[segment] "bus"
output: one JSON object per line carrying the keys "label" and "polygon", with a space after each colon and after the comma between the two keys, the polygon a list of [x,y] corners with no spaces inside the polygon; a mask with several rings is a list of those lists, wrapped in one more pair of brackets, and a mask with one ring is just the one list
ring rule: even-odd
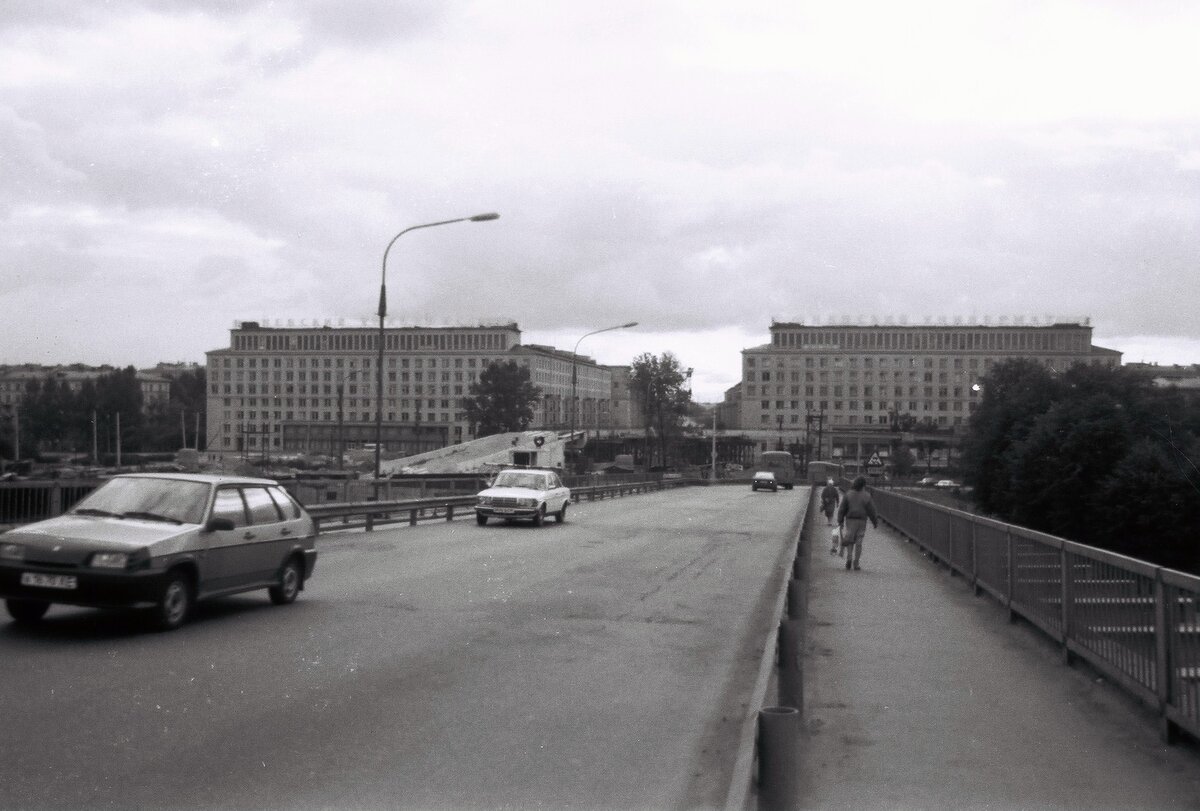
{"label": "bus", "polygon": [[773,473],[777,483],[785,489],[789,490],[793,489],[795,477],[795,462],[791,453],[784,451],[764,451],[755,470],[768,471]]}
{"label": "bus", "polygon": [[808,466],[808,480],[810,484],[825,484],[828,479],[832,479],[836,485],[840,483],[844,476],[843,467],[839,464],[829,462],[817,461],[811,461]]}

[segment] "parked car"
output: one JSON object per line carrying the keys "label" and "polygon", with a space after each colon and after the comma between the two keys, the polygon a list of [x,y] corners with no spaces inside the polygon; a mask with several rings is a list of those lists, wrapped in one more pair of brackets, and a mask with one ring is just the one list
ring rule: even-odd
{"label": "parked car", "polygon": [[774,472],[764,471],[759,471],[754,473],[752,480],[752,491],[756,491],[760,489],[768,489],[775,493],[779,487]]}
{"label": "parked car", "polygon": [[531,520],[535,526],[541,526],[547,515],[553,515],[558,523],[565,522],[571,495],[570,490],[563,485],[556,470],[513,469],[500,471],[491,486],[477,494],[476,517],[478,525],[485,525],[491,516],[509,521],[517,519]]}
{"label": "parked car", "polygon": [[936,482],[934,486],[941,489],[952,489],[962,487],[959,482],[949,479],[943,479]]}
{"label": "parked car", "polygon": [[24,623],[38,622],[53,603],[93,607],[154,606],[156,625],[165,631],[185,623],[197,600],[265,588],[274,604],[292,603],[314,571],[316,525],[300,504],[272,479],[163,473],[118,475],[110,479],[61,516],[0,534],[0,593],[13,620]]}
{"label": "parked car", "polygon": [[926,476],[917,482],[918,486],[926,487],[929,486],[935,486],[939,478],[932,476]]}

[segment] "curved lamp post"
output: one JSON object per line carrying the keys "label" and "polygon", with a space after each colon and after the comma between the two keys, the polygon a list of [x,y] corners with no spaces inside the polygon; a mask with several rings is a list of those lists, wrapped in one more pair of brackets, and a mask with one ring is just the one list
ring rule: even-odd
{"label": "curved lamp post", "polygon": [[620,325],[612,326],[592,331],[582,336],[577,342],[572,352],[572,367],[571,382],[572,386],[570,408],[570,433],[568,442],[573,442],[573,437],[575,424],[577,377],[577,350],[583,339],[592,335],[604,332],[629,328],[637,326],[639,322],[630,322]]}
{"label": "curved lamp post", "polygon": [[382,434],[383,384],[383,367],[385,336],[385,318],[387,313],[386,296],[386,273],[388,252],[400,237],[413,230],[469,221],[474,222],[488,221],[498,219],[500,214],[492,212],[472,216],[411,226],[397,233],[388,244],[383,254],[378,312],[379,320],[376,409],[374,475],[377,481],[380,477],[381,468]]}

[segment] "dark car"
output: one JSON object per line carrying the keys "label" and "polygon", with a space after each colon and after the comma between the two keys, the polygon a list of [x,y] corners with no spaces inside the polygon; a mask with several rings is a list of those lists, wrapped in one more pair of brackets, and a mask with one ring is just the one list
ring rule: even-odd
{"label": "dark car", "polygon": [[316,525],[300,504],[272,479],[182,474],[131,474],[110,479],[61,516],[0,534],[0,591],[10,615],[18,622],[38,622],[53,603],[93,607],[154,606],[158,627],[173,630],[185,622],[196,600],[265,588],[276,605],[293,602],[316,566]]}

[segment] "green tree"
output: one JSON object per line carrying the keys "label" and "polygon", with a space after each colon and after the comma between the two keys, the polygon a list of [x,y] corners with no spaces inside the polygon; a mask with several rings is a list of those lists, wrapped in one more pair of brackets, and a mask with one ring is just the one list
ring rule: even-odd
{"label": "green tree", "polygon": [[541,390],[531,382],[529,370],[513,361],[493,363],[481,372],[478,382],[471,384],[469,397],[463,401],[472,433],[480,437],[511,431],[525,430],[533,422],[534,408],[541,396]]}
{"label": "green tree", "polygon": [[200,369],[194,372],[186,371],[171,378],[168,401],[150,410],[146,419],[146,450],[173,451],[183,446],[185,431],[189,448],[194,441],[197,414],[199,417],[199,434],[201,446],[206,435],[205,415],[206,399],[206,370]]}
{"label": "green tree", "polygon": [[667,352],[660,356],[645,353],[632,360],[631,389],[642,402],[646,423],[646,465],[650,468],[652,460],[650,441],[651,429],[655,431],[659,444],[659,457],[664,468],[669,464],[668,451],[670,437],[680,435],[682,417],[687,413],[691,399],[690,393],[684,386],[687,379],[686,371],[672,353]]}
{"label": "green tree", "polygon": [[144,443],[144,429],[143,396],[136,370],[132,365],[126,368],[103,374],[96,378],[96,399],[95,410],[115,427],[117,414],[119,415],[121,448],[122,452],[142,451]]}
{"label": "green tree", "polygon": [[20,408],[22,440],[31,450],[60,451],[74,450],[77,442],[73,419],[76,409],[76,398],[65,381],[53,375],[48,375],[42,380],[33,379],[27,382]]}
{"label": "green tree", "polygon": [[899,479],[907,478],[912,473],[915,463],[914,454],[907,444],[894,440],[891,444],[891,459],[892,477]]}
{"label": "green tree", "polygon": [[1002,363],[984,379],[984,397],[971,422],[965,453],[969,481],[975,482],[977,505],[1003,520],[1164,565],[1200,572],[1200,553],[1191,538],[1200,513],[1200,473],[1195,462],[1200,456],[1200,405],[1175,391],[1155,388],[1148,378],[1126,369],[1079,365],[1054,378],[1031,362]]}
{"label": "green tree", "polygon": [[1057,396],[1057,384],[1049,372],[1041,365],[1027,359],[1014,359],[998,364],[982,378],[983,395],[980,404],[969,421],[968,432],[963,444],[961,461],[966,482],[974,486],[974,495],[977,505],[986,512],[999,515],[1008,515],[1015,503],[1010,485],[1012,478],[1011,464],[1013,460],[1011,449],[1028,435],[1037,417],[1046,411]]}

